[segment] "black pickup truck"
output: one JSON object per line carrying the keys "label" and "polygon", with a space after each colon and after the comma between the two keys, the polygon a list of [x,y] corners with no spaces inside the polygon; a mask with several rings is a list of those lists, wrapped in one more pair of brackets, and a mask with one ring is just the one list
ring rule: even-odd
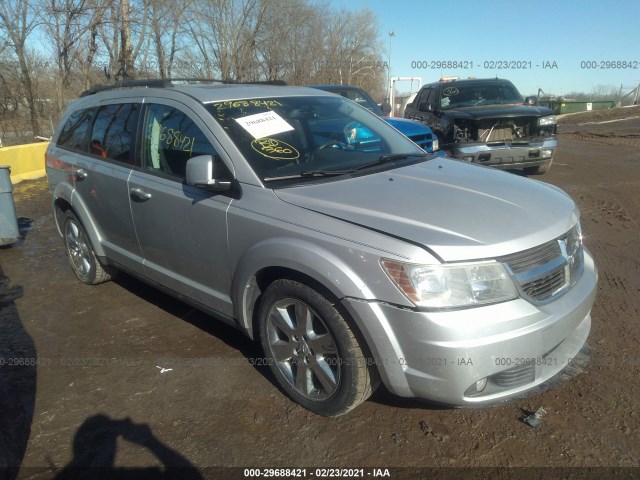
{"label": "black pickup truck", "polygon": [[425,122],[438,137],[440,148],[454,158],[504,169],[524,169],[527,174],[543,174],[550,169],[557,146],[557,124],[552,109],[536,106],[533,98],[524,100],[514,85],[506,79],[446,79],[423,86],[412,103],[406,105],[404,117]]}

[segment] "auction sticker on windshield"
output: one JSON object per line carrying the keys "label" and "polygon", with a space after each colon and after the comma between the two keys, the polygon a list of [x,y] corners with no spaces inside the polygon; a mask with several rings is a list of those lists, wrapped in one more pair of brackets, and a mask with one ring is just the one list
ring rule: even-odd
{"label": "auction sticker on windshield", "polygon": [[294,128],[286,122],[283,118],[273,111],[268,111],[235,119],[244,129],[256,139],[266,137],[288,131],[294,130]]}

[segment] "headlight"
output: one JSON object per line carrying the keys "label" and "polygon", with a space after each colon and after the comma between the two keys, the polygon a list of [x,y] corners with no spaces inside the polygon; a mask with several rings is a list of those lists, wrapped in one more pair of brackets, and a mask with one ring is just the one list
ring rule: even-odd
{"label": "headlight", "polygon": [[556,124],[556,117],[552,115],[550,116],[542,117],[538,119],[538,126],[547,126]]}
{"label": "headlight", "polygon": [[470,307],[511,300],[517,298],[517,291],[512,280],[501,263],[492,261],[467,264],[445,265],[422,265],[401,263],[385,259],[381,259],[381,265],[394,284],[416,305],[421,307],[438,308]]}
{"label": "headlight", "polygon": [[438,150],[439,148],[439,141],[436,137],[432,142],[432,151],[434,152]]}

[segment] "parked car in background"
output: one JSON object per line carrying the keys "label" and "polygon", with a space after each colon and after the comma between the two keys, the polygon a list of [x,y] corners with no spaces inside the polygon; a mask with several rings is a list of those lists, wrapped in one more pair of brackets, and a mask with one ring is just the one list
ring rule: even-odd
{"label": "parked car in background", "polygon": [[374,113],[382,117],[388,123],[413,141],[426,151],[431,152],[437,151],[439,148],[438,140],[429,127],[419,122],[409,120],[402,118],[389,117],[383,110],[368,94],[365,90],[359,87],[347,85],[310,85],[309,87],[331,92],[340,95],[353,101]]}
{"label": "parked car in background", "polygon": [[[74,275],[87,284],[100,284],[122,269],[233,326],[261,344],[264,355],[259,364],[268,366],[282,390],[302,406],[320,415],[341,415],[366,400],[380,382],[398,396],[423,398],[455,406],[483,406],[517,397],[537,389],[563,370],[581,350],[589,334],[597,281],[596,265],[583,245],[578,209],[569,196],[554,186],[425,152],[376,115],[345,98],[315,89],[264,85],[185,85],[166,80],[145,80],[94,89],[69,104],[47,150],[46,163],[55,219]],[[82,301],[82,292],[70,294],[69,301]]]}
{"label": "parked car in background", "polygon": [[460,80],[455,78],[424,85],[412,103],[406,106],[404,114],[405,118],[421,121],[431,129],[439,139],[440,148],[454,158],[504,169],[523,169],[528,174],[542,174],[550,170],[557,147],[557,127],[554,112],[548,108],[527,104],[516,88],[510,81],[502,79],[474,79]]}

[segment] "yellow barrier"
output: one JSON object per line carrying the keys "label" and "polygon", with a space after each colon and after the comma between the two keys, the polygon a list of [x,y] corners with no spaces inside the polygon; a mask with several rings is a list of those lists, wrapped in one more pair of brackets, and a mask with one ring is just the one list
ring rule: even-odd
{"label": "yellow barrier", "polygon": [[45,176],[45,152],[48,146],[48,142],[35,143],[15,146],[4,147],[0,148],[0,165],[9,165],[11,169],[11,183],[16,184],[24,180],[35,179]]}

